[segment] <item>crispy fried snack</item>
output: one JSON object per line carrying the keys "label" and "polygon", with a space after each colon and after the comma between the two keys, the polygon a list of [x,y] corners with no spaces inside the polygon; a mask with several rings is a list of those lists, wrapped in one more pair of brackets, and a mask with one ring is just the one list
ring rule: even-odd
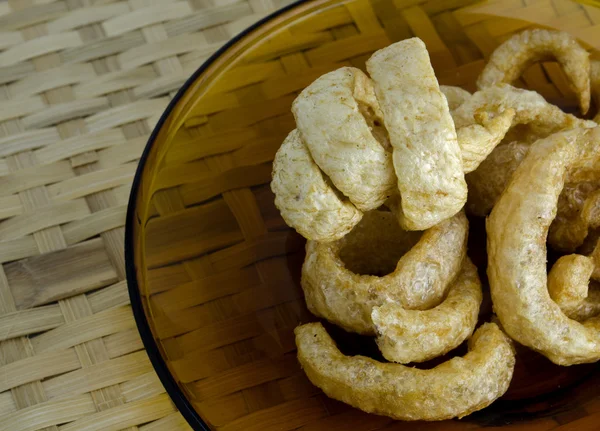
{"label": "crispy fried snack", "polygon": [[[548,235],[548,242],[556,250],[572,253],[583,243],[588,234],[589,230],[600,227],[600,181],[586,181],[565,184],[558,201],[557,214],[550,227]],[[471,214],[483,217],[489,214],[500,195],[508,183],[514,172],[529,150],[530,144],[526,142],[513,142],[506,144],[499,144],[477,169],[466,176],[469,187],[469,195],[466,209]]]}
{"label": "crispy fried snack", "polygon": [[473,117],[474,123],[457,128],[457,134],[463,158],[463,167],[466,174],[476,169],[479,165],[498,144],[506,132],[510,127],[515,117],[515,111],[510,108],[498,113],[482,112],[476,113]]}
{"label": "crispy fried snack", "polygon": [[471,214],[482,217],[487,216],[492,209],[497,200],[508,183],[514,172],[526,155],[531,144],[517,141],[513,141],[505,144],[499,144],[479,166],[476,170],[466,175],[466,178],[469,189],[468,199],[466,207],[467,211]]}
{"label": "crispy fried snack", "polygon": [[[542,130],[534,123],[531,126],[527,124],[518,124],[510,128],[504,137],[501,143],[502,144],[518,141],[527,144],[531,144],[538,140],[546,137],[555,131],[549,132]],[[578,121],[576,120],[573,127],[594,127],[590,121]]]}
{"label": "crispy fried snack", "polygon": [[357,274],[381,276],[391,273],[395,270],[400,258],[419,242],[422,236],[422,232],[416,231],[405,231],[399,225],[397,220],[389,211],[379,210],[366,212],[360,223],[347,235],[340,242],[339,256],[346,269]]}
{"label": "crispy fried snack", "polygon": [[[591,167],[579,172],[575,172],[567,177],[567,181],[573,179],[579,182],[565,184],[558,201],[557,214],[550,227],[548,238],[550,245],[556,250],[568,252],[573,252],[583,243],[590,229],[600,228],[600,167]],[[466,207],[469,213],[478,216],[487,216],[512,176],[513,173],[528,152],[530,145],[540,135],[534,135],[528,131],[513,132],[518,126],[509,132],[501,144],[497,146],[476,170],[466,175],[466,179],[469,186],[469,195]],[[512,137],[521,140],[509,142]]]}
{"label": "crispy fried snack", "polygon": [[600,61],[595,60],[591,61],[590,68],[590,82],[592,97],[595,103],[597,111],[594,120],[597,124],[600,120]]}
{"label": "crispy fried snack", "polygon": [[593,260],[589,257],[577,254],[572,254],[560,257],[553,266],[548,276],[548,289],[550,296],[559,306],[564,313],[570,318],[578,321],[582,321],[600,313],[600,290],[590,288],[590,280],[595,266]]}
{"label": "crispy fried snack", "polygon": [[374,82],[376,96],[380,103],[384,122],[389,134],[393,152],[393,162],[401,198],[402,211],[401,226],[408,230],[425,230],[451,217],[460,211],[466,202],[467,188],[463,173],[460,149],[457,142],[455,129],[446,99],[440,90],[424,44],[419,38],[412,38],[391,45],[374,53],[367,63],[367,68]]}
{"label": "crispy fried snack", "polygon": [[326,180],[312,158],[307,148],[302,141],[297,130],[293,130],[286,138],[277,152],[273,164],[273,170],[271,188],[275,195],[275,204],[288,225],[296,230],[305,238],[317,241],[333,241],[343,237],[361,220],[362,214],[353,204],[341,198],[336,191]]}
{"label": "crispy fried snack", "polygon": [[580,323],[567,317],[550,297],[548,290],[548,277],[546,273],[546,239],[549,227],[555,215],[558,198],[568,173],[600,162],[600,126],[592,129],[578,129],[557,133],[533,144],[529,153],[515,172],[511,181],[497,203],[487,221],[488,243],[488,272],[494,308],[504,328],[513,339],[540,352],[558,365],[568,365],[598,361],[600,357],[600,318],[592,318]]}
{"label": "crispy fried snack", "polygon": [[589,55],[585,49],[581,47],[573,37],[565,32],[540,29],[531,29],[522,32],[512,37],[499,46],[493,53],[477,81],[478,88],[483,89],[502,83],[510,83],[517,79],[528,67],[534,63],[554,57],[562,65],[570,85],[578,96],[582,114],[588,113],[590,101],[590,66]]}
{"label": "crispy fried snack", "polygon": [[[417,243],[393,225],[398,223],[390,212],[374,211],[366,215],[355,231],[339,241],[328,243],[308,241],[306,247],[306,256],[302,270],[301,282],[309,310],[314,314],[324,318],[349,331],[369,335],[375,335],[375,330],[371,317],[372,308],[390,301],[408,309],[427,309],[438,305],[459,272],[465,257],[468,232],[468,222],[463,212],[424,232]],[[341,256],[350,256],[350,263],[365,258],[373,253],[367,246],[370,240],[379,251],[384,248],[372,239],[378,234],[390,238],[389,242],[396,243],[395,261],[377,262],[369,268],[362,267],[362,271],[371,273],[381,270],[393,270],[393,272],[380,276],[354,273],[355,264],[345,264]],[[408,245],[401,245],[405,240]],[[401,254],[409,248],[405,255]]]}
{"label": "crispy fried snack", "polygon": [[592,273],[591,278],[595,280],[600,282],[600,240],[597,240],[596,245],[593,251],[590,256],[594,264],[594,270]]}
{"label": "crispy fried snack", "polygon": [[469,341],[469,352],[463,357],[455,357],[432,369],[422,370],[398,364],[382,363],[363,356],[348,357],[342,354],[320,323],[311,323],[295,328],[298,359],[311,382],[324,391],[326,395],[367,412],[379,414],[402,420],[441,420],[465,416],[487,406],[504,394],[508,387],[514,370],[515,356],[511,341],[494,323],[486,323],[480,327]]}
{"label": "crispy fried snack", "polygon": [[468,91],[456,86],[440,85],[439,87],[442,92],[446,98],[448,103],[449,109],[453,110],[459,107],[463,103],[470,98],[471,94]]}
{"label": "crispy fried snack", "polygon": [[578,127],[595,127],[596,123],[579,119],[572,115],[565,113],[557,107],[545,101],[543,97],[535,92],[516,88],[506,84],[501,84],[474,93],[470,98],[452,113],[457,132],[458,140],[462,153],[464,173],[473,172],[501,141],[511,127],[521,124],[528,124],[531,133],[538,136],[547,136],[558,131]]}
{"label": "crispy fried snack", "polygon": [[386,132],[382,125],[381,113],[370,79],[358,69],[350,67],[343,67],[320,77],[301,92],[292,105],[292,111],[295,117],[298,131],[306,144],[315,162],[330,179],[334,186],[346,196],[361,212],[378,208],[396,189],[396,177],[393,169],[391,149],[389,145]]}
{"label": "crispy fried snack", "polygon": [[436,307],[425,311],[415,310],[407,310],[394,303],[389,302],[378,307],[374,307],[371,316],[377,332],[377,343],[381,352],[387,360],[400,363],[423,362],[444,354],[457,347],[472,334],[477,322],[479,310],[482,299],[481,283],[475,265],[466,257],[461,271],[450,287],[447,297]]}
{"label": "crispy fried snack", "polygon": [[548,241],[555,249],[568,252],[572,252],[582,245],[590,230],[600,227],[600,181],[586,181],[584,182],[567,184],[559,197],[557,215],[550,228],[548,236]]}

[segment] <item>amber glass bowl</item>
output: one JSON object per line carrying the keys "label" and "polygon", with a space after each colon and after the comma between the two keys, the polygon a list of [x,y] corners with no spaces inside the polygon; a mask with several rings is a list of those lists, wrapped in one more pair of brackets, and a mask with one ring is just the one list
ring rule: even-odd
{"label": "amber glass bowl", "polygon": [[[144,343],[159,376],[182,414],[195,429],[244,430],[450,430],[495,427],[540,431],[557,429],[600,430],[600,381],[595,376],[596,366],[559,367],[524,348],[518,348],[518,364],[510,391],[491,406],[459,421],[424,423],[395,422],[387,418],[366,414],[326,397],[306,379],[296,360],[293,330],[299,323],[314,320],[305,306],[298,276],[304,255],[304,240],[283,223],[269,187],[272,159],[284,136],[295,127],[289,107],[300,90],[324,73],[348,64],[362,69],[371,52],[404,38],[418,36],[426,43],[440,83],[461,86],[473,92],[476,79],[492,49],[515,32],[533,25],[559,28],[574,33],[591,51],[600,39],[598,10],[569,0],[525,1],[504,0],[481,3],[465,0],[316,0],[296,3],[248,29],[206,62],[178,93],[153,132],[136,175],[128,215],[126,245],[128,278],[134,312]],[[566,110],[578,105],[557,63],[532,65],[517,84],[535,90]],[[485,275],[485,232],[481,220],[472,220],[470,254]],[[330,326],[329,330],[347,353],[372,354],[372,339],[357,339]]]}

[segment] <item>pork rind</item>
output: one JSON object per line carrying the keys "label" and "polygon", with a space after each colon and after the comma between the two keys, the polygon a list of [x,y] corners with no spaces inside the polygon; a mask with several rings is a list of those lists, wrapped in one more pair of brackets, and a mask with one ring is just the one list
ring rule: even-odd
{"label": "pork rind", "polygon": [[[382,124],[381,113],[370,79],[358,69],[350,67],[343,67],[320,77],[301,92],[292,105],[292,111],[295,117],[298,131],[316,163],[329,178],[335,187],[346,196],[361,212],[379,208],[396,189],[396,178],[393,170],[391,148],[388,152],[384,147],[389,147],[385,130]],[[377,141],[377,135],[382,142]]]}
{"label": "pork rind", "polygon": [[501,83],[510,83],[517,79],[528,67],[534,63],[554,58],[560,63],[564,70],[569,84],[578,97],[582,113],[587,113],[590,103],[590,64],[589,55],[585,49],[581,47],[573,37],[565,32],[540,29],[530,29],[513,36],[502,44],[492,53],[487,64],[476,82],[479,89],[485,89]]}
{"label": "pork rind", "polygon": [[[577,127],[596,127],[594,122],[579,119],[564,113],[556,107],[545,102],[537,93],[521,90],[507,86],[502,90],[485,90],[475,94],[482,100],[489,99],[490,110],[501,110],[507,108],[516,112],[510,127],[499,144],[480,164],[478,168],[466,175],[469,192],[467,207],[469,213],[479,216],[485,216],[489,213],[510,179],[514,171],[526,155],[530,145],[537,140],[559,130]],[[471,163],[476,164],[503,133],[495,134],[482,131],[490,140],[473,138],[465,139],[463,131],[471,127],[467,126],[458,129],[465,154],[466,171],[471,169]],[[570,235],[576,235],[576,231],[567,227],[572,223],[576,213],[581,209],[583,202],[578,206],[573,206],[573,201],[582,195],[578,192],[571,196],[572,187],[582,188],[575,184],[566,186],[562,194],[571,197],[559,200],[559,216],[550,231],[551,243],[556,244],[553,233],[555,225],[566,228]],[[481,101],[453,113],[459,124],[468,123],[470,117],[475,118],[477,112],[484,108],[485,102]],[[479,133],[483,128],[474,125],[474,130]],[[520,96],[521,107],[516,103]],[[501,92],[506,92],[503,98]]]}
{"label": "pork rind", "polygon": [[485,160],[495,147],[499,144],[511,127],[521,124],[527,124],[531,134],[539,136],[547,136],[558,131],[578,127],[595,127],[597,123],[579,119],[573,115],[567,114],[557,107],[545,101],[543,97],[535,92],[516,88],[506,84],[500,84],[474,93],[468,100],[452,112],[462,156],[464,172],[468,173],[473,171]]}
{"label": "pork rind", "polygon": [[[371,313],[374,307],[390,302],[404,308],[424,310],[438,305],[445,295],[452,282],[459,273],[465,256],[468,233],[468,222],[463,212],[424,232],[417,242],[397,227],[397,221],[391,213],[382,211],[367,213],[357,228],[357,238],[354,231],[340,241],[325,243],[311,241],[307,242],[301,282],[309,310],[314,314],[324,318],[348,331],[375,336],[375,328],[371,319]],[[368,243],[379,244],[374,240],[379,235],[388,237],[391,244],[396,243],[396,260],[390,264],[389,259],[377,261],[361,268],[354,264],[346,264],[341,257],[345,255],[347,261],[353,262],[368,259],[372,262],[371,255],[385,248],[374,246],[379,250],[370,250]],[[363,274],[352,271],[360,268],[364,272],[374,273],[389,270],[393,271],[383,276]]]}
{"label": "pork rind", "polygon": [[374,308],[371,316],[377,332],[377,343],[382,354],[387,360],[400,363],[423,362],[444,354],[457,347],[472,334],[477,322],[479,310],[482,299],[481,283],[475,266],[467,256],[464,261],[462,269],[450,288],[447,297],[436,307],[425,311],[415,310],[406,310],[395,303],[389,302]]}
{"label": "pork rind", "polygon": [[[590,229],[600,228],[600,170],[600,166],[580,172],[575,172],[567,177],[567,181],[572,178],[581,182],[565,184],[558,201],[557,214],[550,227],[548,238],[549,244],[556,250],[572,253],[581,245],[587,236]],[[532,140],[530,135],[517,136],[524,141],[514,141],[506,144],[500,143],[476,170],[466,175],[467,182],[469,186],[469,195],[466,207],[469,213],[478,216],[486,216],[492,209],[495,203],[508,183],[514,172],[529,150]]]}
{"label": "pork rind", "polygon": [[448,106],[451,111],[459,107],[463,103],[470,98],[471,94],[468,91],[456,86],[440,85],[439,87],[441,91],[447,99]]}
{"label": "pork rind", "polygon": [[[548,243],[556,250],[572,253],[583,244],[590,230],[600,227],[600,181],[592,180],[565,184],[558,201],[557,214],[550,227],[548,235]],[[499,144],[477,169],[466,176],[469,187],[469,194],[466,206],[468,213],[482,217],[488,215],[516,169],[524,158],[529,150],[531,143],[515,141],[507,144]]]}
{"label": "pork rind", "polygon": [[376,276],[384,276],[394,271],[401,257],[407,253],[414,246],[418,243],[422,236],[422,232],[414,231],[405,231],[400,227],[396,218],[388,211],[367,211],[359,224],[339,242],[339,256],[346,269],[357,274],[368,274]]}
{"label": "pork rind", "polygon": [[477,330],[469,341],[469,352],[463,357],[455,357],[428,371],[391,363],[382,363],[363,356],[344,356],[320,323],[311,323],[295,328],[298,359],[310,381],[325,392],[329,397],[342,401],[364,411],[403,420],[441,420],[465,416],[487,406],[506,392],[514,371],[515,357],[511,341],[494,323],[486,323]]}
{"label": "pork rind", "polygon": [[494,309],[507,333],[518,342],[540,352],[557,364],[564,365],[593,362],[600,360],[600,319],[596,317],[580,322],[570,319],[551,298],[548,292],[548,277],[546,271],[546,239],[549,227],[556,213],[558,199],[568,173],[600,163],[600,126],[592,129],[578,129],[557,133],[533,144],[528,154],[514,173],[511,181],[497,203],[487,221],[488,243],[488,272]]}
{"label": "pork rind", "polygon": [[293,130],[286,138],[277,152],[273,164],[273,170],[271,188],[275,195],[275,203],[286,223],[307,239],[318,241],[333,241],[343,237],[361,220],[362,214],[352,203],[342,198],[322,174],[320,170],[313,160],[307,148],[302,141],[297,130]]}
{"label": "pork rind", "polygon": [[[567,184],[559,197],[557,215],[552,224],[549,231],[548,240],[552,247],[560,251],[571,252],[575,251],[584,241],[588,235],[590,229],[595,229],[600,227],[600,181],[593,180]],[[598,169],[600,172],[600,165]]]}
{"label": "pork rind", "polygon": [[590,81],[591,91],[592,97],[595,103],[596,109],[596,114],[594,118],[594,122],[600,122],[600,61],[595,60],[590,62]]}
{"label": "pork rind", "polygon": [[508,183],[514,172],[526,155],[531,144],[517,141],[513,141],[505,144],[499,144],[479,166],[476,170],[466,175],[466,180],[469,188],[468,199],[466,208],[469,213],[478,216],[483,217],[489,214],[496,202]]}
{"label": "pork rind", "polygon": [[412,38],[391,45],[374,53],[367,63],[367,68],[374,82],[376,96],[379,101],[393,150],[393,163],[397,178],[402,208],[401,226],[408,230],[425,230],[451,217],[460,211],[466,202],[467,188],[463,173],[460,149],[457,142],[456,133],[446,98],[441,92],[424,43],[419,38]]}
{"label": "pork rind", "polygon": [[591,278],[595,280],[600,282],[600,240],[597,240],[596,245],[593,251],[590,256],[591,259],[594,264],[594,269],[592,273]]}
{"label": "pork rind", "polygon": [[590,280],[595,268],[594,261],[589,257],[577,254],[572,254],[561,257],[556,261],[548,275],[548,289],[550,296],[559,306],[564,313],[570,318],[579,321],[587,319],[600,313],[600,290],[590,288]]}

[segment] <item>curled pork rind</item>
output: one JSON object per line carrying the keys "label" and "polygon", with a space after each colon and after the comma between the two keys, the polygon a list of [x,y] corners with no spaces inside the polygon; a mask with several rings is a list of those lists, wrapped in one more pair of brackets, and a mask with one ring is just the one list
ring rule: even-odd
{"label": "curled pork rind", "polygon": [[579,321],[587,319],[600,313],[600,292],[596,289],[590,289],[590,279],[594,271],[594,260],[586,256],[575,254],[560,257],[553,266],[548,276],[548,289],[550,296],[559,306],[564,313],[570,318]]}
{"label": "curled pork rind", "polygon": [[592,279],[597,280],[595,281],[600,281],[600,240],[598,240],[594,249],[590,256],[594,264],[594,270],[591,275]]}
{"label": "curled pork rind", "polygon": [[373,308],[372,319],[377,331],[377,343],[381,352],[387,360],[400,363],[423,362],[444,354],[457,347],[472,334],[477,322],[479,310],[482,299],[481,283],[475,266],[467,256],[464,261],[462,269],[450,288],[447,296],[437,307],[427,310],[406,310],[397,304],[389,302],[381,306]]}
{"label": "curled pork rind", "polygon": [[388,131],[393,151],[393,162],[401,198],[402,211],[401,226],[408,230],[425,230],[451,217],[460,211],[466,202],[467,188],[463,173],[460,149],[457,142],[455,130],[446,99],[440,90],[424,44],[419,38],[412,38],[391,45],[374,53],[367,63],[367,68],[374,82],[376,96],[381,106],[384,123]]}
{"label": "curled pork rind", "polygon": [[343,237],[361,220],[362,214],[353,204],[348,201],[343,200],[323,176],[318,167],[314,162],[307,148],[302,141],[297,130],[293,130],[286,138],[277,152],[274,160],[271,187],[275,195],[275,203],[286,223],[307,239],[318,241],[333,241]]}
{"label": "curled pork rind", "polygon": [[[371,317],[372,308],[391,302],[408,309],[427,309],[438,305],[459,272],[466,254],[468,222],[463,212],[424,232],[416,244],[405,233],[396,244],[406,237],[409,250],[392,265],[393,272],[382,276],[359,274],[349,269],[340,256],[349,253],[344,250],[347,241],[352,241],[349,248],[365,251],[362,257],[369,254],[364,242],[353,238],[354,231],[340,241],[325,243],[307,241],[306,256],[302,270],[301,282],[309,310],[314,314],[324,318],[348,331],[375,336],[375,330]],[[363,237],[368,241],[377,231],[392,237],[394,233],[392,226],[398,223],[390,212],[374,211],[367,214],[357,228],[359,232],[368,231]],[[400,253],[407,250],[398,245]],[[375,264],[375,271],[383,266]]]}
{"label": "curled pork rind", "polygon": [[[568,252],[574,252],[583,242],[587,236],[590,229],[600,228],[600,179],[600,167],[591,170],[587,169],[585,177],[576,174],[570,176],[581,182],[565,184],[558,201],[557,214],[551,225],[548,236],[548,242],[556,250]],[[469,213],[478,216],[486,216],[490,212],[518,166],[529,150],[531,144],[529,136],[520,136],[523,140],[498,145],[476,170],[466,175],[467,182],[469,186],[469,194],[466,208]]]}
{"label": "curled pork rind", "polygon": [[[591,181],[566,184],[559,198],[557,215],[550,228],[548,236],[548,240],[552,247],[558,250],[569,252],[575,251],[585,240],[588,235],[590,229],[595,229],[600,227],[600,181]],[[597,170],[600,171],[600,165]]]}
{"label": "curled pork rind", "polygon": [[530,148],[530,144],[517,141],[513,141],[505,144],[498,145],[485,160],[481,163],[477,169],[466,175],[466,178],[469,189],[468,199],[466,207],[467,211],[471,214],[482,217],[488,215],[508,183],[514,172],[526,155]]}
{"label": "curled pork rind", "polygon": [[448,106],[451,111],[459,107],[463,103],[470,98],[471,94],[468,91],[456,86],[440,85],[439,87],[442,92],[447,100]]}
{"label": "curled pork rind", "polygon": [[594,122],[600,122],[600,61],[594,60],[596,61],[591,61],[590,79],[591,91],[593,99],[595,103],[597,112],[594,118]]}
{"label": "curled pork rind", "polygon": [[512,126],[526,124],[534,135],[547,136],[558,131],[578,127],[595,127],[596,123],[579,119],[572,115],[565,113],[557,107],[545,101],[543,97],[536,92],[515,88],[505,83],[475,92],[470,98],[452,113],[456,127],[459,145],[460,145],[465,173],[474,171],[501,141]]}
{"label": "curled pork rind", "polygon": [[381,363],[363,356],[348,357],[342,354],[320,323],[311,323],[297,327],[295,331],[299,362],[312,383],[323,390],[328,396],[370,413],[384,415],[401,420],[441,420],[465,416],[489,405],[506,392],[513,374],[515,357],[511,341],[494,323],[486,323],[480,327],[469,341],[469,352],[463,357],[455,357],[428,371],[391,363]]}
{"label": "curled pork rind", "polygon": [[585,49],[581,47],[573,37],[565,32],[540,29],[530,29],[515,35],[503,43],[492,53],[476,84],[480,90],[502,83],[510,83],[517,79],[531,64],[551,58],[556,58],[563,68],[570,86],[578,96],[582,113],[587,113],[590,103],[590,64],[589,55]]}
{"label": "curled pork rind", "polygon": [[[385,131],[381,123],[381,113],[370,79],[357,68],[343,67],[320,77],[305,89],[294,101],[292,111],[295,117],[298,131],[316,163],[331,180],[335,187],[345,195],[360,211],[368,211],[379,207],[396,190],[396,179],[393,168],[391,151],[387,151],[384,147],[389,145]],[[383,142],[379,142],[375,136],[379,137]]]}
{"label": "curled pork rind", "polygon": [[529,153],[515,172],[511,181],[497,203],[487,221],[488,243],[488,272],[494,309],[507,333],[518,342],[540,352],[559,365],[594,362],[600,359],[600,319],[596,317],[588,319],[581,323],[569,318],[551,298],[548,292],[548,277],[546,271],[546,239],[549,227],[556,213],[557,202],[568,173],[584,166],[592,166],[600,162],[600,126],[592,129],[578,129],[557,133],[532,145]]}

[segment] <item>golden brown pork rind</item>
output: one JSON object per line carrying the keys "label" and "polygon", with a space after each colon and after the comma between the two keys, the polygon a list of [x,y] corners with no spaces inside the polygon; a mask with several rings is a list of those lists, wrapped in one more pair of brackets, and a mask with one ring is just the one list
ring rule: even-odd
{"label": "golden brown pork rind", "polygon": [[[567,177],[567,181],[572,178],[579,182],[565,184],[558,201],[557,214],[551,225],[548,236],[548,242],[556,250],[567,252],[574,252],[583,242],[587,236],[590,229],[600,228],[600,179],[600,166],[593,168],[586,168],[584,172],[575,172]],[[469,186],[469,195],[466,207],[468,213],[478,216],[487,216],[517,168],[538,136],[530,133],[521,131],[516,133],[511,129],[501,144],[497,146],[476,170],[466,175],[466,179]],[[511,138],[518,138],[522,140],[505,143]]]}
{"label": "golden brown pork rind", "polygon": [[590,62],[590,81],[591,91],[592,97],[595,103],[596,109],[597,110],[594,119],[595,122],[600,122],[600,61],[595,60]]}
{"label": "golden brown pork rind", "polygon": [[275,203],[286,223],[307,239],[318,241],[333,241],[343,237],[362,219],[362,213],[350,202],[342,199],[335,190],[328,182],[312,159],[307,147],[303,143],[297,130],[293,130],[286,138],[274,157],[271,188],[275,195]]}
{"label": "golden brown pork rind", "polygon": [[446,99],[441,92],[424,43],[419,38],[411,38],[391,45],[376,52],[367,62],[367,68],[374,82],[376,96],[379,101],[393,150],[393,162],[401,198],[402,211],[401,226],[408,230],[425,230],[451,217],[460,211],[466,202],[467,188],[463,173],[460,149],[457,142],[456,133]]}
{"label": "golden brown pork rind", "polygon": [[600,318],[592,318],[580,323],[567,317],[550,297],[548,290],[548,277],[546,271],[546,239],[549,227],[556,213],[557,201],[569,171],[600,163],[600,126],[592,129],[578,129],[557,133],[533,144],[528,154],[515,172],[511,181],[492,211],[487,221],[488,243],[488,272],[494,309],[507,333],[518,342],[540,352],[559,365],[594,362],[600,359]]}
{"label": "golden brown pork rind", "polygon": [[371,130],[382,122],[380,109],[370,79],[358,69],[350,67],[343,67],[320,77],[301,92],[292,105],[298,131],[316,163],[331,180],[334,186],[346,196],[361,212],[379,208],[396,189],[396,179],[392,163],[392,154],[383,147],[389,146],[383,125],[379,127],[381,133],[375,134],[385,141],[380,143]]}
{"label": "golden brown pork rind", "polygon": [[594,264],[594,270],[592,273],[591,278],[597,281],[600,281],[600,240],[598,240],[594,249],[590,256]]}
{"label": "golden brown pork rind", "polygon": [[[375,331],[371,318],[372,308],[390,301],[408,309],[427,309],[438,305],[446,293],[451,283],[458,274],[465,256],[468,233],[468,221],[462,211],[455,216],[424,232],[416,244],[398,260],[391,273],[381,276],[358,274],[348,269],[340,257],[348,237],[352,238],[352,233],[342,240],[329,243],[308,241],[306,247],[306,256],[302,270],[302,285],[309,310],[316,315],[322,317],[351,332],[374,335]],[[374,211],[365,215],[364,223],[359,224],[359,229],[367,229],[371,232],[379,231],[393,234],[392,225],[397,222],[389,212]],[[368,248],[363,248],[362,242],[356,241],[353,246],[370,253]],[[367,240],[370,235],[363,235]]]}
{"label": "golden brown pork rind", "polygon": [[470,98],[471,94],[466,90],[459,87],[446,85],[440,85],[439,88],[446,98],[448,103],[448,106],[451,111],[459,107],[463,103]]}
{"label": "golden brown pork rind", "polygon": [[[558,201],[557,214],[549,229],[548,240],[553,249],[568,252],[574,252],[584,241],[588,234],[589,230],[600,227],[600,181],[592,181],[565,184]],[[476,170],[466,175],[467,182],[469,186],[469,194],[466,209],[471,214],[483,217],[489,214],[516,169],[527,153],[531,143],[514,141],[507,144],[499,144]]]}
{"label": "golden brown pork rind", "polygon": [[383,276],[394,271],[400,258],[419,242],[422,236],[422,232],[414,231],[405,231],[399,225],[396,218],[388,211],[376,210],[365,213],[360,223],[347,235],[339,243],[339,256],[348,270],[355,273]]}
{"label": "golden brown pork rind", "polygon": [[528,67],[534,63],[552,58],[556,58],[563,68],[570,86],[578,96],[582,114],[587,113],[590,103],[590,64],[589,55],[572,36],[565,32],[541,29],[529,29],[513,36],[498,47],[492,54],[477,81],[478,88],[482,89],[494,86],[501,83],[510,83],[517,79]]}
{"label": "golden brown pork rind", "polygon": [[457,134],[463,160],[463,168],[465,173],[469,173],[476,169],[483,160],[485,160],[492,150],[496,147],[512,124],[515,117],[515,113],[513,109],[509,108],[501,112],[488,112],[484,111],[478,112],[473,115],[473,123],[457,128]]}
{"label": "golden brown pork rind", "polygon": [[[592,181],[594,180],[575,183],[567,184],[560,195],[557,207],[557,215],[550,228],[548,236],[548,240],[551,245],[555,249],[567,252],[574,252],[583,243],[588,235],[590,229],[595,229],[600,227],[600,181]],[[598,169],[600,172],[600,165]]]}
{"label": "golden brown pork rind", "polygon": [[482,217],[487,216],[492,209],[497,200],[505,188],[512,175],[523,159],[529,150],[530,144],[517,141],[513,141],[505,144],[498,145],[490,154],[479,166],[476,170],[466,175],[466,178],[469,189],[468,199],[466,207],[467,211],[471,214]]}
{"label": "golden brown pork rind", "polygon": [[402,420],[441,420],[465,416],[489,405],[506,392],[512,377],[515,361],[515,355],[510,339],[493,323],[486,323],[477,330],[469,341],[469,352],[463,357],[455,357],[428,371],[391,363],[381,363],[363,356],[348,357],[342,354],[320,323],[311,323],[295,328],[298,359],[310,381],[331,397],[367,412],[383,415]]}
{"label": "golden brown pork rind", "polygon": [[548,275],[548,289],[550,296],[559,306],[564,313],[570,318],[579,321],[587,319],[600,313],[600,292],[596,289],[590,289],[590,279],[594,271],[594,261],[589,257],[577,254],[571,254],[559,258],[552,267]]}
{"label": "golden brown pork rind", "polygon": [[500,84],[474,93],[468,100],[452,112],[462,156],[464,172],[468,173],[474,171],[501,141],[512,126],[527,124],[531,134],[539,136],[547,136],[558,131],[578,127],[595,127],[596,123],[579,119],[572,115],[565,113],[557,107],[545,101],[543,97],[535,92],[516,88],[506,84]]}
{"label": "golden brown pork rind", "polygon": [[475,266],[468,257],[464,260],[462,269],[450,288],[447,296],[437,307],[427,310],[407,310],[395,303],[389,302],[374,308],[371,316],[377,332],[377,343],[382,354],[387,360],[400,363],[423,362],[442,355],[457,347],[472,334],[477,322],[479,310],[482,299],[481,283]]}

